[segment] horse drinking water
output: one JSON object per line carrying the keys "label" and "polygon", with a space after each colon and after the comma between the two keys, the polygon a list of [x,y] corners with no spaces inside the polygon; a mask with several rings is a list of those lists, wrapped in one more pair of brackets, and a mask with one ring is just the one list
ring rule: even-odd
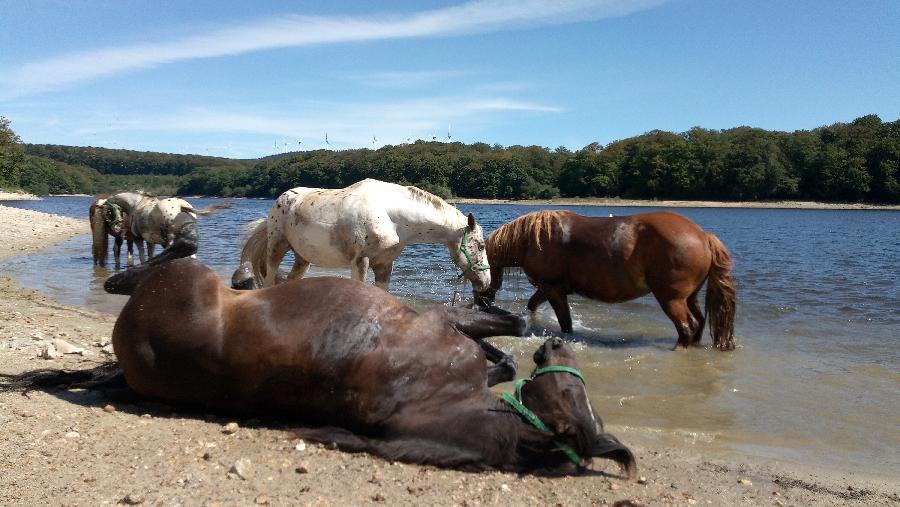
{"label": "horse drinking water", "polygon": [[128,266],[133,265],[133,239],[128,224],[127,215],[117,206],[104,206],[109,195],[107,194],[96,197],[89,208],[89,219],[92,232],[92,251],[94,265],[105,267],[108,250],[109,236],[114,236],[114,257],[116,269],[120,266],[121,248],[123,241],[127,241],[127,257],[126,261]]}
{"label": "horse drinking water", "polygon": [[[125,222],[138,246],[141,262],[145,263],[144,241],[148,242],[149,264],[156,264],[195,254],[199,246],[199,233],[196,220],[197,215],[208,215],[231,206],[227,203],[213,205],[203,209],[195,209],[187,201],[177,198],[160,199],[155,196],[141,192],[124,192],[110,195],[102,206],[107,209],[109,215],[118,217],[111,222],[112,227],[125,227]],[[132,268],[107,279],[104,286],[108,292],[120,293],[119,285],[129,283],[127,279],[132,277],[142,268]],[[153,244],[162,244],[165,248],[158,256],[153,257]],[[114,213],[120,209],[122,213]]]}
{"label": "horse drinking water", "polygon": [[564,333],[572,333],[572,321],[566,295],[573,293],[604,302],[623,302],[652,293],[675,326],[678,334],[677,346],[686,347],[700,342],[705,321],[698,299],[700,289],[707,280],[706,313],[710,320],[710,332],[716,348],[729,351],[734,348],[735,289],[730,273],[732,262],[728,251],[714,234],[705,232],[688,218],[674,212],[657,212],[606,218],[590,218],[566,211],[537,211],[504,224],[487,238],[492,284],[487,291],[475,294],[476,301],[483,306],[493,302],[496,291],[502,286],[503,267],[521,267],[536,290],[526,305],[533,313],[544,301],[549,301]]}
{"label": "horse drinking water", "polygon": [[278,266],[288,250],[293,250],[295,261],[288,278],[298,278],[304,275],[310,264],[326,267],[350,267],[352,279],[364,281],[368,270],[372,268],[376,285],[387,289],[395,260],[408,243],[437,243],[446,245],[453,261],[477,290],[485,290],[491,282],[482,229],[471,213],[467,216],[438,197],[415,187],[366,179],[343,189],[293,188],[278,197],[267,218],[250,225],[252,232],[241,254],[242,269],[250,269],[258,285],[266,287],[274,285]]}

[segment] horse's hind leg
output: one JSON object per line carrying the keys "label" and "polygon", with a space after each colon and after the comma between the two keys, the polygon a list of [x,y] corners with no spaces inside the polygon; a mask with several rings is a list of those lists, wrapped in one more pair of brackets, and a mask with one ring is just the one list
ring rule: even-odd
{"label": "horse's hind leg", "polygon": [[120,237],[116,237],[114,242],[114,246],[113,250],[114,254],[114,260],[116,269],[119,269],[120,265],[121,247],[122,247],[123,239]]}
{"label": "horse's hind leg", "polygon": [[265,262],[265,272],[263,282],[263,287],[270,287],[275,285],[277,277],[278,268],[284,256],[291,247],[288,241],[283,235],[276,231],[272,231],[267,238]]}
{"label": "horse's hind leg", "polygon": [[700,343],[705,325],[705,318],[698,300],[699,288],[687,299],[688,307],[692,316],[693,316],[696,322],[696,327],[692,336],[691,343],[695,345]]}
{"label": "horse's hind leg", "polygon": [[685,299],[671,299],[661,300],[658,296],[657,298],[661,305],[663,310],[673,323],[678,334],[678,340],[675,349],[679,347],[687,348],[692,342],[694,335],[698,328],[698,323],[692,314]]}
{"label": "horse's hind leg", "polygon": [[136,239],[135,241],[137,245],[139,254],[140,263],[143,264],[146,262],[145,244],[143,239]]}

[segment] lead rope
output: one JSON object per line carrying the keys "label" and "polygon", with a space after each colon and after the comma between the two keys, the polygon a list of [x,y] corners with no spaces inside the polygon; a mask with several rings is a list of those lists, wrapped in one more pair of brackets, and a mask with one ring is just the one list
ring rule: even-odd
{"label": "lead rope", "polygon": [[[522,378],[515,382],[515,398],[507,393],[501,393],[501,397],[531,424],[540,431],[546,433],[552,433],[549,427],[532,411],[523,404],[521,391],[524,384],[543,374],[550,373],[568,373],[576,376],[584,382],[584,378],[581,372],[577,369],[565,366],[548,366],[534,371],[529,378]],[[556,448],[563,452],[571,462],[578,466],[582,464],[584,460],[578,455],[576,451],[566,444],[558,441],[554,441]]]}

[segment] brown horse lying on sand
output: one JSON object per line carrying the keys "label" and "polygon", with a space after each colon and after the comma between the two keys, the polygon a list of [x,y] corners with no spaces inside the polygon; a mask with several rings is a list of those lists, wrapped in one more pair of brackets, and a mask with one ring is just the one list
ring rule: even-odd
{"label": "brown horse lying on sand", "polygon": [[[123,241],[127,241],[127,257],[126,261],[128,266],[133,265],[133,239],[128,223],[127,213],[112,207],[103,206],[110,194],[105,194],[95,198],[89,208],[89,219],[92,232],[92,252],[94,265],[105,267],[108,250],[108,236],[114,236],[114,257],[116,269],[120,266],[121,248]],[[115,216],[117,210],[121,216]]]}
{"label": "brown horse lying on sand", "polygon": [[544,424],[542,430],[529,423],[513,404],[490,391],[490,384],[513,378],[515,371],[509,363],[486,368],[485,355],[477,342],[488,336],[524,333],[525,324],[521,317],[442,307],[418,314],[378,287],[349,279],[325,277],[297,279],[262,290],[238,291],[225,287],[211,270],[193,259],[179,259],[138,272],[143,276],[115,324],[112,341],[128,386],[139,395],[166,401],[251,414],[276,414],[318,427],[296,430],[309,441],[334,442],[341,450],[369,452],[389,459],[467,469],[540,470],[573,471],[572,462],[587,463],[594,457],[612,458],[631,476],[635,470],[635,459],[627,448],[602,430],[601,420],[595,418],[571,349],[558,338],[549,339],[535,354],[535,362],[545,369],[522,389],[520,399]]}
{"label": "brown horse lying on sand", "polygon": [[474,295],[480,305],[489,305],[502,284],[503,267],[521,267],[536,290],[526,306],[532,312],[545,301],[549,301],[564,333],[572,333],[572,322],[566,295],[573,293],[608,303],[623,302],[652,293],[675,325],[678,335],[676,348],[700,343],[705,320],[698,301],[699,290],[707,279],[706,310],[715,347],[722,350],[734,349],[735,288],[730,273],[732,262],[728,251],[714,234],[705,232],[688,218],[674,212],[656,212],[609,218],[592,218],[565,211],[540,211],[527,214],[503,225],[489,236],[486,247],[491,266],[491,289]]}

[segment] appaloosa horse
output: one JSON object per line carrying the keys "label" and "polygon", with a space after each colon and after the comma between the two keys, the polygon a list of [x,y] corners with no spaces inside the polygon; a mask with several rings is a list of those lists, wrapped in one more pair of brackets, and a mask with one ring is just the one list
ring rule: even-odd
{"label": "appaloosa horse", "polygon": [[492,287],[488,290],[474,295],[482,306],[491,303],[502,284],[503,267],[521,267],[537,290],[528,302],[527,308],[533,312],[543,302],[550,301],[563,332],[572,333],[572,323],[566,295],[573,293],[604,302],[622,302],[652,293],[675,326],[678,334],[677,348],[700,343],[705,319],[697,298],[700,288],[707,279],[706,311],[710,321],[710,333],[717,348],[728,351],[734,348],[735,289],[730,273],[732,262],[728,251],[714,234],[705,232],[688,218],[674,212],[657,212],[606,218],[590,218],[566,211],[537,211],[504,224],[488,237],[488,253],[491,260]]}
{"label": "appaloosa horse", "polygon": [[[276,414],[311,426],[296,432],[310,441],[335,442],[340,449],[369,452],[389,459],[467,469],[497,469],[523,471],[546,469],[568,472],[596,457],[611,458],[632,476],[636,465],[631,451],[603,429],[593,410],[570,348],[557,338],[551,338],[534,356],[538,367],[529,383],[516,389],[517,396],[498,397],[488,386],[515,376],[511,363],[487,367],[486,356],[479,344],[487,336],[524,333],[525,324],[521,317],[439,306],[420,315],[380,288],[345,278],[321,277],[293,280],[263,290],[237,291],[225,287],[210,269],[191,258],[147,267],[127,290],[134,292],[114,325],[112,343],[129,388],[142,396],[179,404],[251,414]],[[20,375],[9,384],[22,386]]]}
{"label": "appaloosa horse", "polygon": [[304,275],[310,264],[326,267],[350,267],[352,278],[363,281],[370,266],[377,286],[387,289],[395,260],[408,243],[437,243],[446,245],[454,262],[478,290],[485,290],[490,283],[488,260],[485,254],[483,234],[473,215],[465,215],[438,197],[415,187],[367,179],[342,189],[292,188],[279,196],[266,219],[251,224],[252,232],[241,254],[241,265],[249,265],[258,285],[265,287],[274,285],[278,266],[288,250],[294,251],[295,261],[288,278],[298,278]]}
{"label": "appaloosa horse", "polygon": [[[127,214],[114,207],[103,207],[109,194],[96,197],[89,208],[89,219],[92,232],[92,252],[94,265],[105,267],[108,251],[109,235],[114,237],[114,257],[116,269],[120,267],[121,248],[123,241],[127,242],[127,257],[126,262],[129,267],[133,264],[133,239],[127,221]],[[121,219],[118,215],[123,215],[125,220]]]}

